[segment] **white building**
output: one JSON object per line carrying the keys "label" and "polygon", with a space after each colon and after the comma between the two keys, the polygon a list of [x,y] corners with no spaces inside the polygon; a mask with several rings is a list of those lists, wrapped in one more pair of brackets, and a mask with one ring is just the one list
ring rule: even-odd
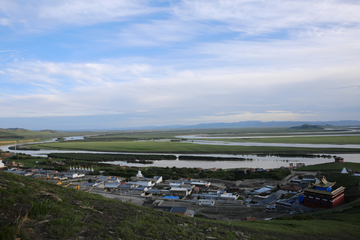
{"label": "white building", "polygon": [[215,200],[201,199],[198,200],[198,205],[203,205],[214,206],[215,204]]}
{"label": "white building", "polygon": [[203,182],[195,181],[191,181],[191,183],[189,184],[197,186],[209,187],[211,184],[210,182]]}
{"label": "white building", "polygon": [[222,199],[228,199],[235,200],[239,197],[236,195],[231,194],[233,193],[224,193],[226,194],[221,194],[220,197]]}
{"label": "white building", "polygon": [[5,167],[4,163],[2,161],[0,157],[0,169]]}
{"label": "white building", "polygon": [[70,178],[78,178],[85,177],[85,174],[77,173],[65,173],[65,177]]}
{"label": "white building", "polygon": [[170,183],[169,186],[172,187],[180,187],[180,185],[184,184],[182,183]]}
{"label": "white building", "polygon": [[128,181],[130,182],[126,182],[126,184],[134,184],[142,186],[151,187],[155,185],[155,182],[151,181]]}
{"label": "white building", "polygon": [[186,188],[172,187],[170,190],[170,194],[177,195],[187,196],[190,195],[191,192],[192,191]]}
{"label": "white building", "polygon": [[136,176],[138,178],[143,178],[144,177],[141,172],[140,170],[139,170]]}

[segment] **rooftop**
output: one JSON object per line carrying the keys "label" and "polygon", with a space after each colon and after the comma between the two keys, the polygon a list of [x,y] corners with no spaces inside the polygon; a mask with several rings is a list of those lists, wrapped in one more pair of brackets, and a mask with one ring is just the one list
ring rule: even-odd
{"label": "rooftop", "polygon": [[320,181],[320,182],[313,184],[314,186],[326,188],[331,187],[337,182],[328,182],[324,176]]}
{"label": "rooftop", "polygon": [[341,186],[339,187],[334,187],[331,192],[324,191],[322,190],[318,190],[314,188],[310,188],[310,187],[303,190],[306,192],[315,193],[325,195],[330,195],[330,196],[334,195],[339,192],[345,189],[345,188]]}

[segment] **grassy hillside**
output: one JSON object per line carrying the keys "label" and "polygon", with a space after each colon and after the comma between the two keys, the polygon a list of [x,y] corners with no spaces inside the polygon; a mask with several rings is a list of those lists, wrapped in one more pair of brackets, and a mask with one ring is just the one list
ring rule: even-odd
{"label": "grassy hillside", "polygon": [[319,164],[308,166],[302,167],[295,170],[300,171],[313,171],[318,172],[318,175],[324,175],[328,181],[332,182],[336,182],[336,185],[338,185],[346,187],[345,193],[352,192],[358,195],[359,190],[358,186],[359,186],[360,177],[354,176],[350,174],[342,174],[341,171],[344,167],[353,171],[360,171],[360,163],[347,162],[341,163],[332,162],[332,163]]}
{"label": "grassy hillside", "polygon": [[280,220],[241,222],[226,222],[191,218],[140,207],[115,200],[106,199],[100,196],[82,192],[78,190],[66,188],[34,179],[0,172],[0,239],[78,239],[198,239],[321,239],[358,239],[358,230],[360,226],[360,206],[359,202],[349,206],[332,210],[319,212],[309,215],[299,215],[292,218]]}
{"label": "grassy hillside", "polygon": [[316,131],[323,131],[324,129],[324,128],[320,126],[307,124],[304,124],[300,126],[290,127],[289,130],[301,130]]}
{"label": "grassy hillside", "polygon": [[0,145],[6,145],[13,144],[16,142],[21,142],[19,143],[28,142],[39,141],[63,135],[63,133],[51,130],[33,131],[25,129],[20,128],[16,128],[4,129],[0,128]]}
{"label": "grassy hillside", "polygon": [[46,130],[34,131],[21,128],[12,128],[6,129],[0,128],[0,145],[6,145],[13,144],[16,142],[21,143],[28,142],[32,142],[48,140],[52,138],[63,137],[78,136],[91,135],[104,134],[101,132],[60,132],[52,130]]}
{"label": "grassy hillside", "polygon": [[333,162],[329,163],[319,164],[307,166],[299,168],[296,169],[299,171],[335,171],[339,172],[345,167],[346,169],[350,169],[360,171],[360,163],[346,162],[340,163]]}

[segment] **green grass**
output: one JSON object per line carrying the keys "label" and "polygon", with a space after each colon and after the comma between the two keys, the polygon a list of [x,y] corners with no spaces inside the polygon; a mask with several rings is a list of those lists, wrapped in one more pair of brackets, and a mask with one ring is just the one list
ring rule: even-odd
{"label": "green grass", "polygon": [[6,129],[1,129],[0,127],[0,145],[6,145],[15,144],[15,142],[19,143],[32,142],[37,142],[47,140],[52,138],[63,137],[89,135],[99,134],[98,133],[90,132],[64,132],[50,131],[52,130],[46,131],[33,131],[25,129],[18,129],[14,130]]}
{"label": "green grass", "polygon": [[[121,202],[116,200],[106,199],[99,195],[86,193],[76,190],[66,188],[35,179],[23,177],[7,173],[0,173],[0,239],[71,239],[172,239],[244,239],[243,235],[248,239],[349,239],[347,240],[358,239],[358,230],[360,226],[360,202],[346,207],[313,213],[311,217],[292,218],[281,220],[240,222],[227,222],[185,217]],[[43,193],[50,193],[60,197],[63,201],[57,201],[50,197],[44,197]],[[6,201],[9,197],[13,198],[11,204]]]}
{"label": "green grass", "polygon": [[[100,136],[95,136],[88,138],[97,141],[107,140],[109,141],[125,139],[133,140],[142,139],[175,139],[175,136],[184,136],[185,139],[187,135],[196,135],[200,134],[204,135],[220,137],[237,137],[266,136],[276,136],[280,135],[285,136],[291,135],[293,133],[301,133],[303,132],[307,135],[316,135],[321,134],[325,136],[329,134],[335,134],[339,131],[333,131],[317,130],[313,132],[308,130],[290,130],[287,128],[224,128],[222,129],[200,129],[186,130],[188,129],[180,130],[168,130],[166,131],[162,130],[140,131],[115,131],[108,133],[98,135]],[[348,134],[357,134],[355,133],[349,132]],[[314,133],[316,132],[322,132],[320,133]]]}
{"label": "green grass", "polygon": [[[265,138],[261,138],[239,139],[215,139],[218,140],[222,141],[239,142],[247,142],[270,143],[278,143],[301,144],[360,144],[360,136],[321,136],[307,137],[295,136],[297,137],[291,137]],[[210,140],[215,140],[213,139],[207,139]]]}
{"label": "green grass", "polygon": [[116,131],[104,134],[102,134],[99,136],[90,137],[91,140],[93,138],[98,139],[102,138],[105,139],[127,138],[132,139],[175,139],[175,136],[187,135],[204,134],[214,135],[220,134],[224,136],[244,135],[253,134],[260,134],[258,133],[267,134],[279,134],[288,132],[287,128],[231,128],[229,129],[209,129],[177,130],[178,131],[170,130],[167,131],[163,130],[139,131],[120,131],[116,132]]}
{"label": "green grass", "polygon": [[[43,164],[41,163],[47,159],[45,158],[38,158],[34,159],[23,159],[15,160],[17,159],[12,159],[12,161],[16,161],[15,162],[24,164],[25,167],[33,167],[37,166],[37,167],[41,166],[45,166],[47,164]],[[35,163],[38,162],[40,163]]]}
{"label": "green grass", "polygon": [[353,176],[349,174],[342,174],[341,171],[345,166],[346,169],[350,169],[353,171],[359,171],[360,169],[360,163],[354,163],[350,162],[338,163],[333,162],[331,163],[317,164],[315,165],[307,166],[296,169],[298,171],[314,171],[318,172],[322,175],[325,175],[326,179],[331,182],[336,182],[336,185],[338,185],[346,187],[350,187],[357,186],[360,180],[360,177]]}
{"label": "green grass", "polygon": [[89,142],[82,142],[64,142],[50,143],[36,144],[26,147],[30,147],[34,149],[52,149],[75,150],[103,151],[124,152],[138,152],[161,153],[235,153],[263,153],[286,152],[319,153],[356,152],[360,152],[360,149],[322,148],[303,148],[281,147],[262,147],[253,146],[255,147],[237,146],[215,145],[205,145],[180,142],[139,141],[131,141]]}
{"label": "green grass", "polygon": [[341,163],[332,162],[330,163],[319,164],[307,166],[295,169],[298,171],[336,171],[340,172],[344,167],[347,169],[357,170],[360,171],[360,163],[347,162]]}
{"label": "green grass", "polygon": [[338,172],[321,172],[322,174],[326,176],[327,181],[334,182],[336,182],[336,185],[347,187],[357,186],[359,184],[360,178],[360,177],[353,176],[348,174],[342,174]]}

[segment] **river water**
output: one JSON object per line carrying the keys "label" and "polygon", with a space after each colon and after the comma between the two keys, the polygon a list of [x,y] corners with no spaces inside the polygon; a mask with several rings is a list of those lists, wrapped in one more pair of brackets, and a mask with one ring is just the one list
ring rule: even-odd
{"label": "river water", "polygon": [[[181,154],[155,153],[159,155],[177,155],[177,160],[164,160],[156,161],[152,164],[144,164],[128,163],[120,161],[108,162],[107,163],[115,164],[125,166],[133,166],[144,167],[148,166],[161,167],[174,167],[182,168],[180,167],[213,168],[220,168],[224,169],[233,168],[269,168],[288,167],[290,163],[294,164],[301,163],[308,165],[323,163],[333,162],[334,158],[313,158],[291,157],[260,156],[252,155],[215,154]],[[289,147],[310,147],[333,148],[360,148],[360,145],[342,145],[320,144],[276,144],[254,143],[241,143],[212,141],[192,140],[188,141],[197,144],[229,145],[246,146],[283,146],[285,145]],[[154,153],[109,152],[83,151],[51,150],[28,151],[22,150],[17,150],[18,153],[22,153],[34,156],[44,157],[51,153],[73,153],[116,154],[128,154],[147,155],[149,154],[154,155]],[[236,158],[242,158],[251,159],[253,160],[224,161],[199,161],[179,160],[178,157],[183,155],[188,156],[202,156],[213,157]],[[360,154],[336,154],[336,155],[344,158],[346,162],[355,162],[360,163]],[[79,140],[84,138],[81,135],[76,137],[70,137],[64,140]],[[9,150],[9,146],[0,146],[0,150],[14,152],[14,150]],[[57,139],[53,139],[46,142],[52,142]]]}
{"label": "river water", "polygon": [[217,145],[238,146],[262,146],[283,147],[289,147],[310,148],[341,148],[356,149],[360,149],[360,145],[352,144],[342,144],[344,145],[338,144],[300,144],[272,143],[266,143],[246,142],[235,142],[217,141],[197,140],[188,140],[184,142],[186,142],[196,144]]}
{"label": "river water", "polygon": [[[186,139],[241,139],[264,138],[274,138],[301,137],[312,137],[327,136],[325,137],[332,136],[360,136],[360,130],[356,129],[345,129],[342,131],[334,131],[334,129],[328,128],[326,130],[329,132],[295,132],[287,133],[285,132],[281,134],[283,135],[267,135],[264,133],[245,133],[241,134],[244,136],[229,136],[229,134],[204,134],[188,135],[176,136],[177,138]],[[256,135],[260,135],[261,136],[256,136]]]}

